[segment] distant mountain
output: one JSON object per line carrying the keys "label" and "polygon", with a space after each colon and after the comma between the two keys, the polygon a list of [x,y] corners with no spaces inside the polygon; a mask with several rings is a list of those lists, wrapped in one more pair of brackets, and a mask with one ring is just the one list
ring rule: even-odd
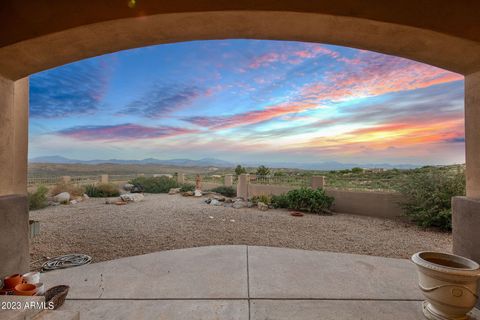
{"label": "distant mountain", "polygon": [[81,160],[71,159],[60,156],[45,156],[43,157],[38,157],[29,159],[29,163],[39,163],[72,164],[74,163],[79,164],[91,164],[91,165],[108,163],[115,164],[153,164],[174,166],[195,167],[234,167],[234,164],[223,160],[212,158],[206,158],[198,160],[184,159],[178,159],[162,160],[153,158],[149,158],[141,160],[122,160],[118,159],[96,160]]}
{"label": "distant mountain", "polygon": [[[357,167],[368,169],[378,168],[389,169],[411,169],[421,167],[421,165],[402,164],[374,163],[363,164],[353,163],[344,163],[333,161],[327,161],[329,162],[309,163],[301,163],[283,162],[279,162],[261,163],[269,167],[274,168],[294,168],[308,170],[342,170],[349,169]],[[245,163],[241,164],[248,167],[254,167],[259,165],[260,163],[252,162]]]}
{"label": "distant mountain", "polygon": [[[232,168],[237,164],[214,158],[206,158],[198,160],[184,159],[178,159],[162,160],[153,158],[149,158],[141,160],[122,160],[118,159],[98,160],[79,160],[71,159],[60,156],[45,156],[29,159],[29,163],[40,163],[71,164],[75,163],[82,164],[91,164],[91,165],[108,163],[115,164],[153,164],[170,166],[193,167],[213,167]],[[258,162],[250,161],[248,162],[240,162],[241,165],[249,167],[256,167],[262,164],[272,168],[292,168],[308,170],[339,170],[350,169],[356,167],[366,168],[403,169],[411,169],[419,167],[421,165],[399,164],[394,165],[385,163],[377,164],[368,164],[342,163],[334,161],[313,163],[279,162]]]}

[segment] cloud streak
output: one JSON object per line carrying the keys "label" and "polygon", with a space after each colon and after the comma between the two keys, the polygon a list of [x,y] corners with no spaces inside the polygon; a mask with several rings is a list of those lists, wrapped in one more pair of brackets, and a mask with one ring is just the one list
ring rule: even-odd
{"label": "cloud streak", "polygon": [[33,118],[62,118],[74,115],[87,114],[93,114],[97,112],[108,89],[108,85],[110,77],[111,67],[105,60],[95,61],[90,60],[82,63],[76,63],[46,71],[42,73],[31,76],[30,95],[30,116]]}
{"label": "cloud streak", "polygon": [[148,90],[140,99],[135,100],[127,105],[119,114],[124,115],[128,114],[133,115],[138,115],[149,118],[161,118],[169,115],[178,110],[188,107],[198,98],[211,95],[212,91],[211,89],[202,89],[194,85],[155,85],[152,89]]}
{"label": "cloud streak", "polygon": [[196,133],[198,131],[168,126],[152,127],[128,123],[126,124],[110,125],[84,126],[78,126],[57,131],[55,134],[72,138],[84,141],[95,141],[118,140],[128,140],[151,139],[164,138],[192,133]]}

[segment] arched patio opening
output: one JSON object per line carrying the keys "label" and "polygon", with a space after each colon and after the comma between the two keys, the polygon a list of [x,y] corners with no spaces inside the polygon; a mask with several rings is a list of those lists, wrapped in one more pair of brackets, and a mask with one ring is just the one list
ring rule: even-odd
{"label": "arched patio opening", "polygon": [[423,62],[465,75],[465,100],[467,196],[453,199],[453,222],[454,252],[480,261],[480,238],[477,231],[480,226],[480,116],[480,31],[477,14],[480,4],[467,5],[445,1],[437,3],[434,9],[428,4],[406,1],[393,4],[372,0],[361,4],[347,0],[332,4],[319,4],[308,1],[264,1],[261,5],[246,1],[237,3],[229,1],[180,1],[165,3],[154,2],[135,5],[134,1],[128,6],[124,1],[72,2],[57,3],[53,1],[22,3],[12,1],[3,2],[0,16],[2,35],[0,43],[0,178],[0,246],[0,276],[28,268],[28,214],[26,194],[28,139],[28,78],[30,74],[67,63],[111,52],[155,44],[194,40],[238,38],[292,40],[337,44],[385,53]]}

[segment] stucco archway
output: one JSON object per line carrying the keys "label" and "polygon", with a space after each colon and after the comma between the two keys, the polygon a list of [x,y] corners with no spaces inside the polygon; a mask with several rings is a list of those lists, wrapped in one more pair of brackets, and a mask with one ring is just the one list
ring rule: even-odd
{"label": "stucco archway", "polygon": [[155,44],[192,40],[243,38],[294,40],[329,43],[371,50],[409,58],[466,75],[465,86],[467,197],[454,200],[454,252],[480,260],[480,240],[474,231],[480,227],[480,54],[480,27],[476,13],[480,11],[480,3],[438,1],[433,8],[429,1],[404,1],[393,3],[375,0],[365,1],[344,0],[333,3],[314,3],[308,0],[268,0],[258,3],[251,1],[209,1],[181,0],[165,2],[145,1],[132,8],[128,7],[125,1],[117,0],[88,2],[51,0],[18,2],[12,0],[1,3],[0,23],[0,114],[0,219],[8,222],[0,225],[0,275],[28,268],[28,249],[26,193],[28,118],[28,75],[70,62],[115,51]]}

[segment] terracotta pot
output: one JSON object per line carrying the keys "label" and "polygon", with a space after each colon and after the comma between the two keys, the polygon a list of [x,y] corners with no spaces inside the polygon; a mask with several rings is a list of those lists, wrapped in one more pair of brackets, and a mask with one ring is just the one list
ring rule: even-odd
{"label": "terracotta pot", "polygon": [[17,286],[16,284],[14,291],[15,291],[15,295],[28,296],[32,296],[36,294],[37,288],[35,285],[31,284],[18,284]]}
{"label": "terracotta pot", "polygon": [[17,285],[22,283],[22,276],[19,274],[14,274],[4,278],[4,289],[12,289]]}
{"label": "terracotta pot", "polygon": [[459,256],[450,254],[435,252],[420,252],[413,255],[411,259],[418,267],[419,286],[423,293],[426,299],[423,304],[423,313],[428,319],[437,320],[446,320],[451,319],[459,320],[468,319],[467,313],[474,307],[478,298],[477,293],[477,282],[480,277],[480,266],[475,262],[469,259]]}

